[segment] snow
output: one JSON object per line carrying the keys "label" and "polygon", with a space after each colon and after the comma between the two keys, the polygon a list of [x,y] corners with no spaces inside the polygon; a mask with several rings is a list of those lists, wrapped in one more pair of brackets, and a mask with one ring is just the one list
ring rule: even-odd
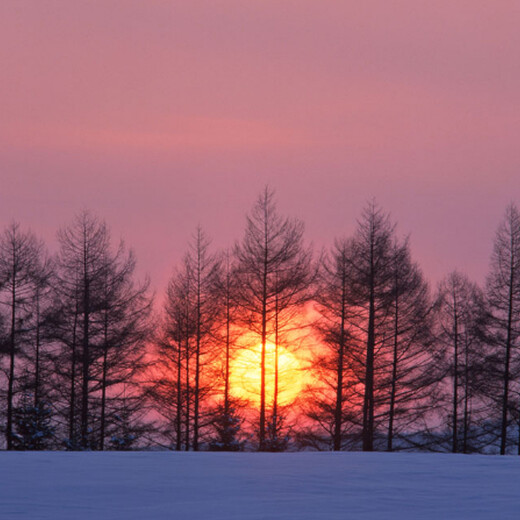
{"label": "snow", "polygon": [[293,519],[297,520],[366,519],[518,519],[520,507],[520,459],[513,457],[424,454],[351,453],[283,453],[279,454],[138,452],[123,453],[4,452],[0,454],[0,519],[61,520],[228,520]]}

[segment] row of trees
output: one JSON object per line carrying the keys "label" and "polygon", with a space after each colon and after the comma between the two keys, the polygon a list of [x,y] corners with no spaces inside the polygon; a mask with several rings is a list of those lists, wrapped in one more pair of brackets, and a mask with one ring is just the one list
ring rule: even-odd
{"label": "row of trees", "polygon": [[138,409],[139,393],[131,390],[137,383],[136,377],[144,366],[142,362],[150,332],[151,300],[148,294],[148,284],[136,285],[133,280],[135,261],[132,254],[127,252],[122,243],[116,251],[111,250],[109,233],[105,224],[87,213],[81,213],[71,226],[63,229],[58,234],[60,250],[54,258],[48,256],[42,243],[30,232],[23,232],[17,224],[10,225],[5,231],[0,242],[0,281],[2,366],[5,374],[5,394],[2,398],[5,417],[5,445],[7,449],[40,449],[53,446],[75,449],[104,449],[108,441],[119,445]]}
{"label": "row of trees", "polygon": [[[41,242],[14,223],[6,229],[0,242],[0,342],[4,380],[2,395],[6,449],[129,449],[134,447],[161,446],[178,450],[242,450],[280,451],[285,449],[366,450],[426,449],[459,452],[520,452],[520,214],[512,204],[497,232],[487,284],[483,289],[459,272],[450,273],[432,293],[418,265],[413,261],[408,240],[399,236],[389,216],[373,203],[366,206],[351,237],[337,240],[331,249],[317,257],[304,241],[302,222],[279,215],[272,191],[266,188],[247,217],[244,238],[226,253],[213,252],[205,233],[199,228],[168,284],[162,311],[154,313],[148,284],[134,281],[135,259],[123,244],[113,248],[106,225],[86,211],[58,233],[59,253],[50,258]],[[245,396],[233,375],[244,351],[258,349],[258,372],[258,396]],[[279,396],[298,379],[306,382],[298,398],[285,402]],[[284,352],[291,352],[300,362],[289,378],[283,371]]]}

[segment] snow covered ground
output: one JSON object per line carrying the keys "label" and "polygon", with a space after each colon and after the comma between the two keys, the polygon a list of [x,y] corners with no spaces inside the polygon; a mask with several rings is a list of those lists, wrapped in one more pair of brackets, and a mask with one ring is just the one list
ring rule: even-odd
{"label": "snow covered ground", "polygon": [[231,454],[154,452],[150,453],[12,453],[2,452],[0,456],[0,520],[164,520],[226,520],[293,519],[297,520],[338,519],[487,519],[500,520],[520,518],[520,459],[512,457],[414,454],[358,453]]}

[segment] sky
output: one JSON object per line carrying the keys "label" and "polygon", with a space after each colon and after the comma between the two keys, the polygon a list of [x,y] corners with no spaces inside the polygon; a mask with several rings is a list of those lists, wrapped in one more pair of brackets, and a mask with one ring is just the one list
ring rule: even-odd
{"label": "sky", "polygon": [[391,215],[401,236],[410,236],[413,255],[434,284],[456,267],[483,283],[488,267],[494,234],[507,204],[520,201],[520,3],[516,0],[207,0],[2,0],[0,6],[0,227],[15,219],[56,247],[55,232],[82,209],[89,209],[108,221],[115,239],[121,238],[136,251],[141,273],[149,273],[158,292],[162,290],[198,224],[212,237],[215,248],[227,247],[242,236],[246,214],[266,184],[276,190],[280,213],[303,219],[308,240],[318,248],[329,246],[335,238],[352,235],[362,208],[373,198]]}

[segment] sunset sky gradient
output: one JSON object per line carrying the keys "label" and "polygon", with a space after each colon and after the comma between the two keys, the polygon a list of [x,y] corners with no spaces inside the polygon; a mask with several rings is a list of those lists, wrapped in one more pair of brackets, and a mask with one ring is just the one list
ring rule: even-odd
{"label": "sunset sky gradient", "polygon": [[459,268],[481,283],[485,278],[495,230],[508,202],[520,202],[520,3],[516,0],[395,0],[176,0],[5,0],[0,3],[0,225],[16,219],[55,246],[55,231],[85,207],[106,218],[116,237],[122,236],[135,249],[142,272],[150,272],[155,287],[161,291],[198,223],[213,237],[215,247],[226,247],[242,236],[246,213],[267,182],[277,191],[280,211],[304,219],[309,240],[319,247],[329,245],[335,236],[351,235],[362,207],[372,197],[392,215],[402,235],[410,233],[412,249],[429,279],[435,282],[452,269]]}

